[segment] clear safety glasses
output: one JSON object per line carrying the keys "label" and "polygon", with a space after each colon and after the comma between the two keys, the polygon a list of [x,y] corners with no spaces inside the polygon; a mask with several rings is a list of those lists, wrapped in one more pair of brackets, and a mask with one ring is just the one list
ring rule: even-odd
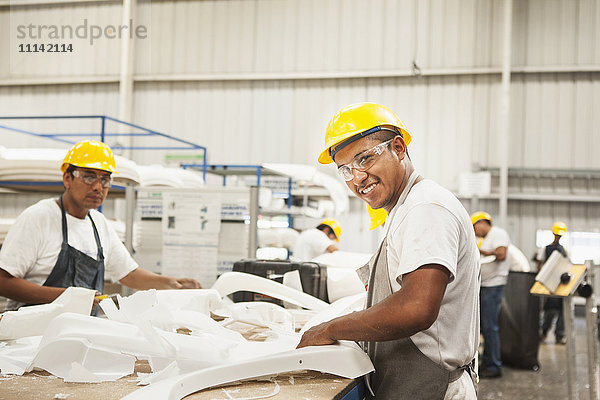
{"label": "clear safety glasses", "polygon": [[378,159],[392,140],[390,139],[362,152],[355,157],[352,162],[341,166],[338,169],[338,173],[345,181],[349,181],[353,179],[353,169],[363,172],[369,169]]}
{"label": "clear safety glasses", "polygon": [[100,176],[92,172],[75,170],[72,173],[74,177],[79,177],[88,185],[92,185],[98,180],[99,180],[103,188],[109,188],[112,183],[112,177],[109,175],[102,175]]}

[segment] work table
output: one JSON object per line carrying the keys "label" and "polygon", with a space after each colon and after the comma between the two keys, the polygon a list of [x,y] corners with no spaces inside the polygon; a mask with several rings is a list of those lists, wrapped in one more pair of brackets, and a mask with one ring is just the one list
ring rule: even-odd
{"label": "work table", "polygon": [[[362,389],[362,385],[357,386],[361,379],[354,380],[314,371],[296,371],[261,380],[253,380],[204,390],[185,397],[186,400],[224,400],[255,397],[282,400],[360,400],[363,396],[358,393]],[[131,375],[112,382],[96,383],[66,383],[60,378],[55,377],[45,371],[35,371],[19,376],[0,378],[0,400],[41,400],[52,399],[85,400],[97,399],[108,400],[117,400],[141,387],[137,385],[137,375]],[[148,363],[144,361],[137,361],[134,372],[151,373]],[[273,396],[266,397],[276,390],[278,384],[280,392]]]}

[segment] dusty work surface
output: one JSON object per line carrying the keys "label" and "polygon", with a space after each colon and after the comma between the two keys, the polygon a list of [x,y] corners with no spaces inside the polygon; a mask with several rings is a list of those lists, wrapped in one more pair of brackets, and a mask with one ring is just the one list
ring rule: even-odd
{"label": "dusty work surface", "polygon": [[[338,377],[334,375],[311,371],[299,371],[257,381],[248,381],[241,383],[204,390],[187,396],[185,400],[227,400],[231,399],[266,396],[279,390],[278,394],[267,398],[278,400],[339,400],[355,386],[355,380]],[[66,383],[44,371],[38,371],[15,377],[0,378],[0,400],[44,400],[48,399],[91,400],[97,399],[108,400],[116,400],[140,388],[137,384],[136,375],[131,375],[113,382],[95,383]],[[135,371],[149,373],[150,369],[147,362],[137,362]]]}

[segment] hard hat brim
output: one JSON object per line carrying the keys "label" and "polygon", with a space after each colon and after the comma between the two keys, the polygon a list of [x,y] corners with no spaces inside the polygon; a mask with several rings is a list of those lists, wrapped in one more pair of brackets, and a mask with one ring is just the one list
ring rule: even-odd
{"label": "hard hat brim", "polygon": [[[331,156],[331,148],[345,141],[354,142],[350,139],[356,138],[355,137],[371,130],[372,128],[366,131],[354,132],[348,135],[348,137],[342,139],[332,144],[328,147],[322,151],[318,157],[318,162],[321,164],[330,164],[334,162],[333,158]],[[410,134],[404,129],[400,127],[397,127],[400,131],[403,139],[406,146],[408,146],[412,139]],[[368,135],[363,136],[368,138]]]}

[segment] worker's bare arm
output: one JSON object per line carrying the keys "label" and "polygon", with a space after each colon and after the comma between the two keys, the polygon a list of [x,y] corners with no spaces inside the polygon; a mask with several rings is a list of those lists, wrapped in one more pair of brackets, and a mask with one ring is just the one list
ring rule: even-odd
{"label": "worker's bare arm", "polygon": [[428,264],[402,277],[402,289],[387,298],[381,302],[365,310],[340,317],[312,328],[305,332],[298,347],[332,344],[339,340],[364,341],[385,341],[407,337],[430,327],[437,318],[443,297],[449,278],[449,271],[441,265]]}
{"label": "worker's bare arm", "polygon": [[189,278],[175,278],[168,276],[159,275],[147,270],[141,268],[137,268],[121,279],[120,283],[133,289],[144,290],[155,288],[156,289],[164,289],[201,288],[201,286],[196,280]]}
{"label": "worker's bare arm", "polygon": [[507,248],[506,246],[503,246],[496,248],[492,254],[496,256],[496,260],[501,261],[505,260],[507,255]]}
{"label": "worker's bare arm", "polygon": [[56,299],[66,288],[60,288],[43,286],[33,283],[21,278],[16,278],[0,267],[0,295],[14,300],[19,302],[23,302],[27,304],[42,304],[49,303]]}

